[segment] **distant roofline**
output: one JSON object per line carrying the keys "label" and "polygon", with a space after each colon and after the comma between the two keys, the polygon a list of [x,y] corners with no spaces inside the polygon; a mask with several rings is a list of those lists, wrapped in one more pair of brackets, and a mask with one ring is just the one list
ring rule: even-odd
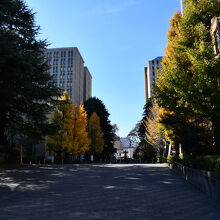
{"label": "distant roofline", "polygon": [[87,66],[84,66],[84,69],[87,69],[89,74],[91,77],[92,79],[92,76]]}
{"label": "distant roofline", "polygon": [[46,49],[51,50],[64,49],[73,49],[77,47],[62,47],[56,48],[58,47],[54,48],[48,48]]}
{"label": "distant roofline", "polygon": [[163,56],[159,56],[154,59],[150,61],[153,61],[162,60]]}
{"label": "distant roofline", "polygon": [[58,48],[47,48],[47,50],[63,50],[61,49],[65,50],[69,49],[73,49],[77,50],[78,53],[83,61],[84,63],[84,60],[81,55],[79,49],[76,47],[62,47]]}

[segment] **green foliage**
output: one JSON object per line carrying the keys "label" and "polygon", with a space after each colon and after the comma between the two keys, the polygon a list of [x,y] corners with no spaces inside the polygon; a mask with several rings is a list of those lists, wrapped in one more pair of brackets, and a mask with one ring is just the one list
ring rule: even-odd
{"label": "green foliage", "polygon": [[134,158],[137,159],[142,159],[140,160],[145,161],[151,163],[153,158],[155,158],[157,154],[156,149],[150,145],[146,142],[141,142],[135,150],[134,154]]}
{"label": "green foliage", "polygon": [[169,155],[167,159],[168,159],[168,162],[172,162],[173,161],[189,167],[192,168],[199,169],[203,170],[210,171],[220,172],[220,156],[218,155],[210,155],[194,157],[192,156],[187,156],[182,159],[176,156]]}
{"label": "green foliage", "polygon": [[161,126],[165,131],[168,137],[172,142],[174,146],[176,144],[177,151],[179,148],[179,143],[181,143],[181,146],[185,154],[190,155],[190,154],[197,155],[204,155],[214,153],[214,148],[212,143],[213,139],[212,135],[210,131],[210,126],[208,126],[208,121],[207,123],[204,119],[197,117],[196,119],[191,116],[191,117],[184,115],[186,114],[178,113],[172,113],[172,114],[168,112],[169,113],[164,113],[160,118],[159,122],[160,122]]}
{"label": "green foliage", "polygon": [[0,73],[1,77],[0,84],[0,143],[5,143],[6,141],[7,132],[39,138],[50,130],[47,116],[55,107],[58,101],[57,100],[60,95],[60,89],[54,86],[52,77],[47,73],[48,67],[47,62],[44,57],[44,55],[47,44],[45,40],[39,40],[38,36],[39,32],[39,28],[35,23],[34,14],[25,4],[22,0],[9,0],[0,2],[0,54],[1,58],[0,67]]}
{"label": "green foliage", "polygon": [[150,108],[152,108],[152,100],[150,99],[148,99],[146,104],[144,106],[143,110],[144,110],[142,119],[140,123],[140,125],[138,131],[138,135],[141,142],[146,141],[146,125],[147,117],[149,116],[150,112]]}
{"label": "green foliage", "polygon": [[113,147],[114,138],[115,136],[113,131],[114,131],[113,127],[110,122],[109,117],[110,115],[105,106],[103,102],[99,99],[95,97],[91,97],[93,98],[89,98],[84,104],[84,107],[87,113],[88,121],[92,114],[92,113],[96,112],[100,119],[100,122],[101,130],[103,134],[104,144],[104,149],[102,153],[102,157],[104,160],[108,160],[110,159],[110,155],[115,152],[115,149]]}
{"label": "green foliage", "polygon": [[[220,141],[219,137],[220,121],[220,94],[219,73],[220,59],[216,59],[213,50],[213,41],[210,34],[211,18],[220,14],[220,10],[219,3],[215,0],[186,0],[186,6],[183,17],[179,12],[175,13],[170,22],[170,29],[167,34],[168,44],[165,50],[165,56],[162,61],[162,69],[159,75],[158,82],[155,92],[159,106],[171,112],[173,112],[177,119],[182,117],[182,124],[180,121],[170,125],[173,129],[182,130],[180,133],[187,134],[187,138],[182,139],[194,140],[194,143],[185,143],[185,147],[189,149],[191,144],[197,143],[197,153],[201,145],[201,139],[207,135],[203,134],[212,132],[211,136],[214,136],[215,152],[220,154]],[[210,147],[210,143],[205,143],[204,138],[202,141],[202,146]],[[176,140],[179,138],[178,135],[174,134]]]}

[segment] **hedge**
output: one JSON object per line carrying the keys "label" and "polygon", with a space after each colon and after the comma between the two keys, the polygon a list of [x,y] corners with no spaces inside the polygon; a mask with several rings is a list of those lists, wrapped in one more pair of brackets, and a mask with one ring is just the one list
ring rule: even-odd
{"label": "hedge", "polygon": [[220,155],[215,155],[197,156],[196,157],[190,156],[185,156],[185,157],[181,159],[182,158],[175,156],[171,155],[167,158],[169,163],[170,160],[171,162],[173,161],[181,164],[188,167],[198,169],[209,171],[211,171],[220,172]]}

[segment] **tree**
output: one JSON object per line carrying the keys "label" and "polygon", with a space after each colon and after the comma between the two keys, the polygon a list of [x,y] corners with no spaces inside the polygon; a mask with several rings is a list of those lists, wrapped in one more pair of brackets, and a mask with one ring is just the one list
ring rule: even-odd
{"label": "tree", "polygon": [[152,107],[152,98],[148,99],[146,104],[144,106],[143,111],[144,109],[142,120],[138,123],[136,124],[134,133],[137,133],[138,137],[138,138],[136,137],[139,142],[137,147],[134,153],[134,157],[136,158],[140,158],[149,162],[151,162],[153,158],[154,157],[155,157],[157,152],[156,151],[147,141],[146,132],[146,122],[148,115],[149,117],[151,107]]}
{"label": "tree", "polygon": [[161,155],[162,154],[163,146],[163,137],[161,133],[159,131],[158,126],[159,108],[156,102],[154,101],[147,118],[146,119],[145,123],[146,125],[146,130],[145,132],[147,141],[150,145],[156,149],[157,153]]}
{"label": "tree", "polygon": [[66,129],[67,125],[66,124],[67,122],[70,118],[70,109],[71,101],[69,97],[68,96],[67,92],[65,92],[63,97],[62,97],[61,101],[56,110],[53,116],[52,121],[56,127],[56,134],[48,136],[46,142],[46,144],[48,148],[48,150],[54,151],[57,153],[58,157],[62,157],[62,153],[65,152],[67,152],[67,134],[66,136],[67,131]]}
{"label": "tree", "polygon": [[104,142],[102,133],[100,125],[100,120],[97,114],[94,111],[91,116],[89,120],[88,129],[88,134],[91,141],[90,146],[90,154],[96,155],[100,155],[102,152],[104,148]]}
{"label": "tree", "polygon": [[93,112],[96,112],[100,119],[100,124],[103,135],[104,143],[104,149],[102,153],[102,158],[105,160],[109,160],[111,154],[115,152],[115,149],[113,148],[114,138],[115,136],[113,131],[113,127],[110,122],[109,117],[110,114],[108,112],[103,102],[99,99],[95,97],[91,97],[93,98],[89,98],[84,104],[84,107],[87,112],[88,116],[87,115],[88,119],[89,119]]}
{"label": "tree", "polygon": [[112,126],[113,128],[114,138],[114,142],[117,141],[121,140],[120,139],[120,138],[117,133],[119,132],[119,128],[118,128],[117,124],[113,124]]}
{"label": "tree", "polygon": [[140,142],[144,142],[146,141],[146,137],[145,133],[146,129],[146,125],[145,122],[147,117],[148,117],[150,110],[150,109],[152,106],[152,100],[150,99],[148,99],[146,104],[145,104],[143,109],[144,109],[143,115],[140,126],[139,125],[138,133],[138,137],[139,135]]}
{"label": "tree", "polygon": [[136,123],[135,127],[131,130],[127,136],[129,138],[130,142],[132,142],[136,144],[137,146],[140,142],[140,139],[138,133],[139,135],[138,131],[139,133],[139,129],[142,123],[140,120],[138,123]]}
{"label": "tree", "polygon": [[86,153],[89,150],[90,140],[88,136],[87,127],[87,114],[83,106],[84,105],[76,106],[78,105],[70,106],[72,105],[68,106],[68,110],[70,113],[70,117],[67,118],[65,122],[66,138],[66,145],[69,153],[70,153],[77,158],[79,156]]}
{"label": "tree", "polygon": [[38,138],[48,133],[50,127],[47,118],[47,114],[54,110],[58,102],[61,92],[57,87],[55,87],[51,76],[47,73],[48,67],[47,62],[44,58],[44,54],[47,44],[45,40],[39,40],[38,36],[39,32],[39,26],[36,26],[34,19],[34,14],[25,4],[22,0],[8,0],[0,2],[0,55],[1,59],[0,64],[0,76],[1,74],[0,84],[0,145],[4,145],[7,139],[8,133],[21,134]]}
{"label": "tree", "polygon": [[164,134],[167,141],[172,142],[172,145],[175,150],[177,155],[179,155],[179,143],[181,143],[181,147],[183,151],[184,155],[198,155],[213,154],[214,152],[212,141],[212,137],[210,131],[210,126],[204,126],[208,124],[202,120],[203,119],[198,117],[196,121],[186,117],[186,115],[182,114],[177,114],[173,112],[168,111],[164,109],[160,108],[159,112],[158,125],[159,130]]}
{"label": "tree", "polygon": [[170,29],[167,34],[168,44],[165,50],[165,56],[162,61],[162,69],[159,75],[157,87],[155,88],[155,92],[158,104],[162,107],[171,112],[174,112],[177,117],[184,117],[186,120],[208,127],[211,122],[212,126],[212,130],[214,138],[214,142],[216,153],[220,154],[220,131],[220,92],[219,77],[220,59],[216,59],[213,50],[213,42],[210,34],[211,18],[220,14],[220,10],[219,3],[215,0],[186,0],[185,3],[184,17],[179,12],[175,13],[170,22]]}

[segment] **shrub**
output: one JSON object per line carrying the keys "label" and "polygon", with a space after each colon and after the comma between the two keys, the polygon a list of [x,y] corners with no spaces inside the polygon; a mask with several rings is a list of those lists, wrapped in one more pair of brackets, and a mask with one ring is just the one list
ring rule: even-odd
{"label": "shrub", "polygon": [[211,171],[220,172],[220,155],[211,155],[192,157],[194,156],[187,156],[182,159],[176,156],[172,155],[171,155],[167,157],[169,163],[170,162],[176,162],[188,167],[198,169],[209,171]]}

